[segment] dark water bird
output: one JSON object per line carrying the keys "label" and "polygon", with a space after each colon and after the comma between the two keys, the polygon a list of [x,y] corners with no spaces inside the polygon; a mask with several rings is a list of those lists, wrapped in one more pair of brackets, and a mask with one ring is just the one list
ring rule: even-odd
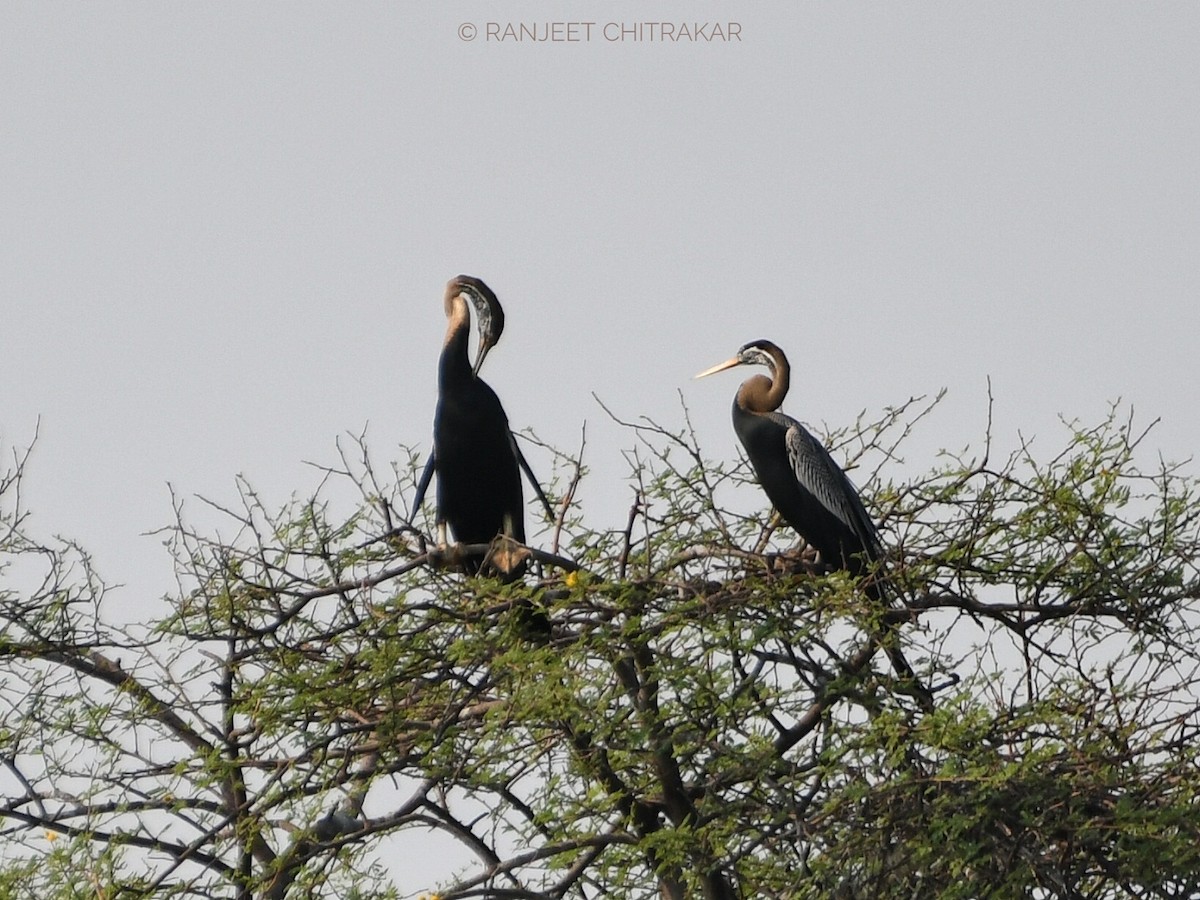
{"label": "dark water bird", "polygon": [[[447,284],[444,300],[447,328],[438,368],[439,397],[435,414],[433,451],[418,486],[413,512],[420,506],[433,475],[437,473],[436,507],[437,541],[445,547],[447,526],[458,544],[489,544],[500,534],[521,544],[525,542],[524,508],[520,470],[524,469],[548,510],[549,504],[515,443],[503,406],[495,392],[478,374],[482,363],[503,332],[505,317],[495,293],[479,278],[460,274]],[[475,363],[469,361],[470,309],[475,309],[479,338]],[[516,577],[523,567],[496,554],[493,558],[502,573]],[[469,571],[479,571],[484,557],[473,557],[464,561]]]}
{"label": "dark water bird", "polygon": [[[866,577],[865,590],[874,601],[889,603],[887,580],[878,568],[884,554],[875,524],[866,510],[854,485],[822,444],[801,423],[778,410],[790,387],[790,366],[784,352],[770,341],[758,340],[742,346],[734,357],[696,375],[697,379],[740,365],[763,365],[771,372],[771,378],[758,373],[742,383],[734,400],[732,415],[734,427],[763,489],[782,517],[818,554],[825,569],[843,569],[858,577]],[[931,695],[919,682],[896,644],[894,635],[881,635],[880,641],[898,675],[910,682],[914,693],[925,708],[932,706]]]}
{"label": "dark water bird", "polygon": [[[438,476],[436,493],[438,540],[444,546],[447,525],[458,544],[490,544],[499,534],[525,543],[523,494],[516,447],[503,406],[493,389],[477,375],[483,361],[502,333],[505,319],[496,295],[482,280],[469,276],[457,276],[447,284],[444,303],[448,325],[439,362],[438,375],[439,396],[434,419],[433,464]],[[478,324],[479,340],[475,364],[469,362],[470,316],[468,304],[474,307]]]}

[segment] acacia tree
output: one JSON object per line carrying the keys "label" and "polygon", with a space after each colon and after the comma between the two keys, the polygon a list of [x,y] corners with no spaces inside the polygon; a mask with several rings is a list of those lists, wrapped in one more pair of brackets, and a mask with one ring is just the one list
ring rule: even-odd
{"label": "acacia tree", "polygon": [[[434,830],[470,854],[435,887],[441,898],[1193,897],[1200,893],[1200,768],[1197,758],[1200,513],[1196,479],[1178,466],[1138,462],[1144,436],[1117,407],[1096,426],[1069,425],[1063,449],[1040,458],[1029,445],[996,462],[988,450],[945,457],[929,472],[900,484],[879,477],[929,407],[912,401],[832,437],[860,481],[892,551],[887,573],[907,600],[903,608],[877,609],[845,574],[814,575],[808,555],[768,518],[746,465],[708,460],[686,421],[676,429],[631,422],[629,517],[609,529],[591,526],[574,499],[586,471],[578,459],[556,452],[558,517],[534,542],[531,572],[520,584],[454,573],[428,544],[428,521],[404,521],[418,460],[410,455],[381,475],[361,436],[348,443],[314,495],[271,508],[243,481],[216,528],[200,529],[181,501],[165,534],[180,586],[159,620],[135,630],[112,628],[99,613],[105,588],[74,544],[35,541],[19,495],[25,459],[18,456],[0,483],[0,709],[0,833],[7,848],[0,891],[38,897],[396,897],[392,879]],[[926,714],[874,651],[881,633],[896,632],[936,703]]]}

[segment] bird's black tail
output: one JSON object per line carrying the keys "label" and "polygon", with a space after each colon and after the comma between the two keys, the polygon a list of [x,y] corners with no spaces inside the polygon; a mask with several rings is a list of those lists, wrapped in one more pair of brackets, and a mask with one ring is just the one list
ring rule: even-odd
{"label": "bird's black tail", "polygon": [[[871,638],[881,647],[889,659],[897,677],[902,681],[905,692],[910,693],[925,712],[931,712],[934,707],[932,692],[922,682],[905,657],[900,647],[900,632],[895,624],[885,623]],[[886,610],[903,607],[903,600],[898,590],[883,572],[877,571],[867,576],[865,587],[868,596]]]}
{"label": "bird's black tail", "polygon": [[903,689],[914,697],[924,712],[932,712],[934,707],[933,694],[921,681],[906,659],[898,646],[889,642],[898,641],[898,635],[894,627],[888,627],[887,632],[877,638],[888,657],[896,674],[904,682]]}

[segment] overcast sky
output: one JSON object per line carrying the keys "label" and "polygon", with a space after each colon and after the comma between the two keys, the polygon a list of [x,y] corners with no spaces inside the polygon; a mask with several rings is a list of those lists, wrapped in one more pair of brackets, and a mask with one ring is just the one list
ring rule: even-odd
{"label": "overcast sky", "polygon": [[[682,390],[709,456],[732,459],[738,451],[728,418],[736,373],[693,384],[689,378],[759,336],[779,342],[796,368],[786,411],[821,428],[947,386],[947,404],[914,443],[907,462],[920,471],[938,449],[980,440],[990,376],[1000,441],[1013,444],[1018,430],[1060,447],[1059,414],[1095,422],[1116,397],[1134,405],[1142,422],[1163,418],[1150,442],[1171,460],[1189,457],[1200,442],[1195,345],[1200,324],[1200,6],[1193,3],[814,4],[688,3],[530,3],[0,3],[0,439],[7,455],[41,433],[24,488],[35,531],[77,537],[109,581],[128,585],[109,599],[111,616],[146,619],[172,585],[169,559],[149,531],[171,521],[168,487],[227,501],[241,472],[274,503],[318,480],[302,461],[333,462],[336,437],[365,427],[378,461],[430,440],[445,281],[461,271],[486,279],[506,307],[508,328],[485,368],[515,424],[571,450],[588,424],[592,524],[623,524],[626,434],[606,423],[592,392],[620,413],[679,425]],[[507,26],[571,23],[593,22],[588,41],[499,41]],[[705,25],[706,40],[664,42],[624,29],[646,20]]]}
{"label": "overcast sky", "polygon": [[[786,411],[820,428],[947,386],[948,404],[913,447],[928,453],[979,439],[990,375],[1001,439],[1032,433],[1058,444],[1057,415],[1098,420],[1110,399],[1125,398],[1145,421],[1163,417],[1153,442],[1174,460],[1191,455],[1200,438],[1195,410],[1200,282],[1200,8],[1194,4],[797,4],[791,12],[735,2],[657,4],[654,21],[706,24],[709,40],[655,41],[641,4],[11,3],[0,4],[0,441],[24,447],[42,425],[25,493],[38,529],[78,537],[108,579],[130,586],[112,597],[113,612],[143,609],[171,587],[169,560],[147,532],[171,520],[168,487],[227,501],[241,472],[277,502],[316,483],[302,460],[333,461],[335,437],[364,428],[379,460],[430,441],[445,280],[461,271],[485,278],[505,304],[509,327],[485,369],[515,424],[571,449],[587,420],[595,520],[622,519],[625,434],[608,425],[591,392],[623,414],[678,424],[681,389],[712,457],[737,453],[727,414],[738,374],[693,384],[689,377],[760,336],[783,345],[796,369]],[[512,27],[551,24],[588,41],[496,40]]]}

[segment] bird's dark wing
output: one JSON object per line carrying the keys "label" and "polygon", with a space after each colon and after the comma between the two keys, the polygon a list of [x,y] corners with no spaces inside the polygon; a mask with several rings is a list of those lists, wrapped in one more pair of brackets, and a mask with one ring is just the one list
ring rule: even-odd
{"label": "bird's dark wing", "polygon": [[414,522],[422,504],[436,468],[435,453],[431,452],[418,483],[409,518],[410,523]]}
{"label": "bird's dark wing", "polygon": [[552,507],[548,499],[535,476],[529,464],[521,451],[514,434],[512,444],[518,462],[545,509],[548,521],[553,522],[555,517]]}
{"label": "bird's dark wing", "polygon": [[787,424],[786,445],[793,470],[800,484],[859,539],[871,558],[878,559],[882,553],[876,526],[865,508],[855,487],[821,442],[798,422],[780,413],[773,413]]}

